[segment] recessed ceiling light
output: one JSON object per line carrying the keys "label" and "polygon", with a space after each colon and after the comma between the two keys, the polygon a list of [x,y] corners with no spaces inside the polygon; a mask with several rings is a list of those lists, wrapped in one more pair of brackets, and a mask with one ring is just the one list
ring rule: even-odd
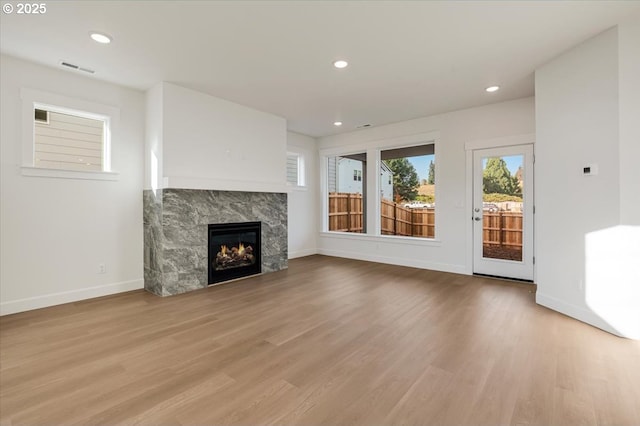
{"label": "recessed ceiling light", "polygon": [[342,126],[343,123],[340,121],[336,121],[332,124],[334,124],[334,126]]}
{"label": "recessed ceiling light", "polygon": [[112,39],[112,37],[106,34],[98,32],[90,32],[90,37],[95,41],[102,44],[107,44],[111,43]]}
{"label": "recessed ceiling light", "polygon": [[501,88],[498,86],[490,86],[486,88],[485,91],[490,93],[498,91]]}
{"label": "recessed ceiling light", "polygon": [[340,69],[345,68],[348,66],[348,62],[344,60],[335,60],[337,61],[333,62],[334,67]]}

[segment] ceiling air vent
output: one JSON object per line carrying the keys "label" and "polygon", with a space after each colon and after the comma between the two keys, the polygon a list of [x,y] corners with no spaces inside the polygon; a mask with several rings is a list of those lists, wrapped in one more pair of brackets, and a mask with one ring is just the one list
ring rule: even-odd
{"label": "ceiling air vent", "polygon": [[67,67],[76,70],[86,72],[92,74],[93,74],[96,72],[93,70],[81,67],[77,65],[62,61],[60,64],[65,67]]}

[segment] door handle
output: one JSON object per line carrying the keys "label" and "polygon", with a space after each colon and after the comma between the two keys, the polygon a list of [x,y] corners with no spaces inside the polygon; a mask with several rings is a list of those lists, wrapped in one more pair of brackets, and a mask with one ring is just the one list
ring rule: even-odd
{"label": "door handle", "polygon": [[476,221],[480,221],[482,219],[479,217],[474,217],[475,222]]}

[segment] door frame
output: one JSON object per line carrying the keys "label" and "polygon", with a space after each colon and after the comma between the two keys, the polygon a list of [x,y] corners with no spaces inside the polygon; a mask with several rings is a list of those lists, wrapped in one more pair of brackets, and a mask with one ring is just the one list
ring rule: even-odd
{"label": "door frame", "polygon": [[[465,228],[466,238],[466,255],[465,270],[468,275],[473,275],[473,215],[473,153],[475,150],[497,148],[522,145],[533,145],[534,155],[534,176],[535,174],[535,133],[531,133],[490,139],[483,139],[473,140],[466,142],[464,147],[466,155],[466,186],[465,209],[465,218],[466,224]],[[535,232],[534,231],[532,239],[534,258],[536,255]],[[536,282],[537,270],[535,263],[533,264],[533,281]],[[535,207],[535,185],[532,192]],[[535,214],[533,214],[533,225],[535,230]]]}

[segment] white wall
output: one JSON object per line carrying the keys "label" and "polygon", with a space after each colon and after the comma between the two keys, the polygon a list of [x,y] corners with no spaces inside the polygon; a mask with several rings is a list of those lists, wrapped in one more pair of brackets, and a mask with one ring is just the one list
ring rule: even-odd
{"label": "white wall", "polygon": [[304,159],[305,177],[305,188],[290,188],[288,198],[288,253],[290,258],[312,255],[317,253],[318,217],[320,208],[318,204],[319,190],[319,183],[318,156],[316,142],[314,138],[292,132],[287,132],[287,151],[302,154]]}
{"label": "white wall", "polygon": [[[98,81],[69,72],[45,67],[3,55],[0,61],[1,73],[1,183],[0,232],[1,236],[0,313],[5,314],[133,289],[142,288],[142,208],[144,121],[144,98],[142,93]],[[20,91],[24,87],[49,92],[120,108],[119,124],[112,137],[112,169],[120,173],[118,181],[98,181],[26,176],[21,175],[21,104]],[[100,262],[106,264],[106,274],[97,274]]]}
{"label": "white wall", "polygon": [[[319,253],[359,259],[463,273],[469,273],[471,262],[470,254],[467,248],[467,231],[471,208],[467,204],[466,183],[467,185],[465,142],[534,133],[534,98],[528,98],[508,102],[500,103],[387,125],[319,139],[319,150],[344,149],[369,149],[383,146],[388,142],[423,133],[435,133],[439,135],[436,147],[437,174],[436,241],[390,237],[371,236],[337,233],[321,233],[318,240]],[[371,164],[373,176],[379,175],[372,160]],[[374,197],[370,197],[371,204],[368,208],[375,207]]]}
{"label": "white wall", "polygon": [[640,221],[640,170],[638,163],[640,156],[640,77],[640,25],[640,18],[636,18],[621,24],[618,29],[619,81],[619,113],[620,127],[619,131],[620,143],[620,198],[621,206],[620,211],[622,224],[639,226]]}
{"label": "white wall", "polygon": [[260,191],[286,192],[286,120],[282,118],[169,83],[162,83],[162,170],[166,187],[181,188]]}
{"label": "white wall", "polygon": [[146,92],[146,101],[145,110],[146,114],[145,127],[145,173],[144,188],[156,190],[163,187],[163,128],[163,84],[159,83]]}
{"label": "white wall", "polygon": [[[630,104],[637,106],[637,99],[628,98],[619,91],[624,87],[638,87],[639,74],[620,73],[625,79],[624,83],[619,79],[619,59],[632,52],[618,42],[618,28],[613,28],[568,51],[536,71],[536,226],[538,303],[554,309],[619,335],[640,338],[640,275],[637,262],[640,257],[640,237],[637,226],[621,226],[621,218],[626,218],[628,210],[635,210],[628,198],[639,193],[637,171],[626,163],[625,152],[638,144],[630,139],[635,132],[620,125],[631,126]],[[583,176],[583,166],[598,164],[598,175]],[[634,46],[637,39],[624,41]]]}

